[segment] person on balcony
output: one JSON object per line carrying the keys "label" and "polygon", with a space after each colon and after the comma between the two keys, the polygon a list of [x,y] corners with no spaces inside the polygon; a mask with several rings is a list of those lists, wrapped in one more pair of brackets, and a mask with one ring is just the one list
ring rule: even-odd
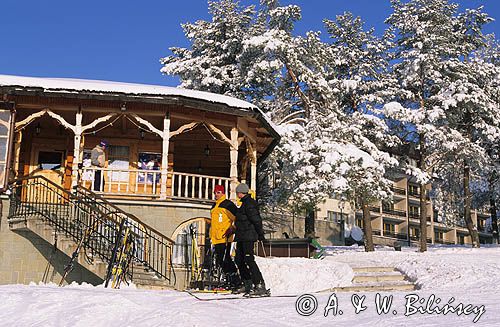
{"label": "person on balcony", "polygon": [[233,223],[235,219],[237,208],[235,204],[226,198],[225,193],[225,189],[223,185],[216,185],[214,188],[214,193],[216,202],[211,209],[211,219],[210,236],[213,247],[214,246],[217,268],[220,268],[224,274],[228,283],[229,288],[236,288],[242,283],[238,275],[237,270],[230,253],[234,230]]}
{"label": "person on balcony", "polygon": [[269,292],[266,288],[263,277],[254,257],[254,244],[257,240],[264,241],[264,234],[262,224],[262,220],[259,211],[257,202],[251,196],[249,188],[247,184],[241,183],[236,188],[236,193],[242,204],[237,211],[235,224],[236,228],[235,233],[235,242],[237,242],[236,252],[236,256],[235,260],[239,270],[243,282],[243,286],[238,291],[249,295],[262,296],[269,294]]}
{"label": "person on balcony", "polygon": [[[102,140],[100,143],[95,146],[91,152],[91,163],[93,167],[100,168],[104,168],[106,160],[105,157],[105,150],[108,145],[107,141]],[[93,191],[102,191],[104,187],[104,180],[102,175],[102,171],[100,169],[96,169],[94,173],[94,184]]]}

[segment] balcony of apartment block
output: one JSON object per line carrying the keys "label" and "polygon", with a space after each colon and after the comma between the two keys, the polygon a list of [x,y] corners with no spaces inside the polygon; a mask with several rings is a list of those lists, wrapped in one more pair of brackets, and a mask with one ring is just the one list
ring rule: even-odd
{"label": "balcony of apartment block", "polygon": [[443,239],[439,238],[435,238],[434,241],[435,244],[452,245],[456,244],[455,243],[454,241],[450,241]]}
{"label": "balcony of apartment block", "polygon": [[383,207],[382,210],[382,212],[384,216],[388,216],[391,218],[397,218],[398,220],[405,219],[406,219],[407,215],[406,216],[406,211],[402,210],[395,209]]}
{"label": "balcony of apartment block", "polygon": [[[420,241],[420,236],[411,235],[410,238],[410,240],[416,242]],[[427,238],[427,243],[431,243],[432,241],[432,239],[431,238]]]}
{"label": "balcony of apartment block", "polygon": [[408,238],[407,234],[405,233],[397,233],[392,231],[388,231],[384,230],[383,232],[383,236],[386,237],[393,238],[399,240],[407,240]]}
{"label": "balcony of apartment block", "polygon": [[[421,191],[417,190],[408,189],[408,194],[409,198],[415,200],[419,200],[420,198],[420,192]],[[430,200],[430,196],[428,191],[426,191],[426,197],[425,197],[428,202]]]}
{"label": "balcony of apartment block", "polygon": [[390,188],[393,193],[393,197],[401,199],[406,198],[406,189],[404,188],[399,187],[395,186],[391,186]]}
{"label": "balcony of apartment block", "polygon": [[371,215],[380,216],[380,206],[370,206],[369,209]]}

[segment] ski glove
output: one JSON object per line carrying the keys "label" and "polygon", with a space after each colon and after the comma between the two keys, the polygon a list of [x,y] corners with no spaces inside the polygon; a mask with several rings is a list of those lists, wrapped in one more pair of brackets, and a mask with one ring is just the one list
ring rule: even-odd
{"label": "ski glove", "polygon": [[264,234],[260,234],[258,237],[259,242],[260,241],[264,241],[265,239],[265,238]]}

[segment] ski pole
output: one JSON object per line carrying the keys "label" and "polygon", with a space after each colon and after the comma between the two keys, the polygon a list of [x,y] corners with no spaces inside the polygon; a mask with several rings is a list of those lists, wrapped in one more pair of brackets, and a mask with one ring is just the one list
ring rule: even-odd
{"label": "ski pole", "polygon": [[265,250],[263,241],[259,241],[261,240],[257,241],[261,244],[263,253],[265,258],[266,256],[267,258],[266,251]]}

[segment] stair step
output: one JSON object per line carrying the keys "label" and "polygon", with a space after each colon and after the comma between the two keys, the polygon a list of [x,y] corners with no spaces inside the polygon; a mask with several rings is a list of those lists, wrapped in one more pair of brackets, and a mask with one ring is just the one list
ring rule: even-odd
{"label": "stair step", "polygon": [[351,269],[356,273],[360,273],[377,272],[391,272],[398,271],[393,267],[355,267]]}
{"label": "stair step", "polygon": [[362,292],[367,291],[371,292],[376,291],[406,291],[415,290],[415,285],[408,283],[400,283],[396,284],[387,284],[365,285],[362,284],[343,287],[329,289],[324,291],[337,292]]}
{"label": "stair step", "polygon": [[174,290],[174,287],[165,285],[166,286],[158,285],[152,285],[140,284],[136,284],[134,283],[138,289],[153,290]]}
{"label": "stair step", "polygon": [[403,281],[405,280],[405,276],[401,274],[391,274],[389,275],[358,275],[354,276],[353,280],[353,283],[360,283],[390,281]]}

